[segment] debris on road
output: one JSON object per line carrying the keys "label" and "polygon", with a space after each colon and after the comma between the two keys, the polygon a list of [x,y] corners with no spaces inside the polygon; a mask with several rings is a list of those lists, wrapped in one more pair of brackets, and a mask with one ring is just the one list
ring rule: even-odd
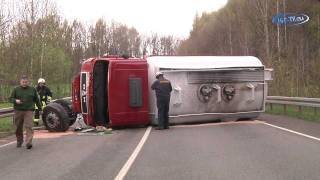
{"label": "debris on road", "polygon": [[81,135],[99,135],[112,134],[112,130],[111,128],[107,128],[103,126],[98,126],[95,128],[92,127],[92,128],[85,129],[81,131],[78,133],[76,134]]}

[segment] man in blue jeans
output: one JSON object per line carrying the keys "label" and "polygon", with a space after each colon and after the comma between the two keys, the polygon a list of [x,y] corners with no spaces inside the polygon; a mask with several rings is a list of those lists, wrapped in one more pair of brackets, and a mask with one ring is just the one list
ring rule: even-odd
{"label": "man in blue jeans", "polygon": [[170,128],[169,127],[169,112],[170,96],[172,89],[171,83],[169,80],[165,79],[162,72],[157,72],[156,75],[156,81],[154,81],[151,87],[152,90],[155,90],[156,94],[157,103],[158,113],[158,127],[155,129],[161,130]]}

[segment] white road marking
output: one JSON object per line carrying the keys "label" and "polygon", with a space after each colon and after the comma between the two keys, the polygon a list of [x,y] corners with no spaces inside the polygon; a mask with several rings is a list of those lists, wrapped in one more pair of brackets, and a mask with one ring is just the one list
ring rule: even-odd
{"label": "white road marking", "polygon": [[255,121],[233,121],[229,122],[215,123],[197,124],[195,125],[178,125],[173,127],[178,128],[182,128],[195,127],[212,126],[230,125],[239,124],[264,124],[278,129],[292,133],[305,137],[315,140],[320,141],[320,138],[319,138],[305,134],[295,131],[281,127],[267,123],[263,121],[257,120],[253,120]]}
{"label": "white road marking", "polygon": [[12,141],[12,142],[2,145],[0,145],[0,148],[5,147],[12,144],[16,143],[16,141]]}
{"label": "white road marking", "polygon": [[125,164],[121,169],[118,174],[115,178],[115,180],[123,180],[123,179],[128,172],[134,161],[141,150],[149,135],[151,131],[152,127],[150,126],[149,126],[146,131],[139,143],[129,158]]}
{"label": "white road marking", "polygon": [[288,129],[274,125],[264,122],[261,123],[278,129],[292,133],[305,137],[315,140],[320,141],[320,138],[319,138],[305,134],[298,132]]}
{"label": "white road marking", "polygon": [[212,122],[201,124],[196,124],[180,125],[175,125],[171,127],[178,128],[183,128],[194,127],[198,127],[215,126],[229,125],[240,124],[259,124],[262,122],[258,120],[253,120],[255,121],[238,121],[222,122]]}

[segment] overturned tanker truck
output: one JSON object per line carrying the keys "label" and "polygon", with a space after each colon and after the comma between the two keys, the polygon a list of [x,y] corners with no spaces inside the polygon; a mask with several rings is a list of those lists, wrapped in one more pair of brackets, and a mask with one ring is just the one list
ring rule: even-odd
{"label": "overturned tanker truck", "polygon": [[271,79],[271,69],[266,69],[258,58],[250,56],[154,56],[143,59],[133,58],[125,58],[113,56],[86,59],[82,64],[80,73],[72,80],[72,101],[60,99],[51,103],[44,109],[42,119],[48,131],[65,131],[75,122],[77,115],[81,114],[85,123],[90,126],[99,126],[118,127],[157,124],[157,111],[155,95],[150,87],[155,78],[155,74],[160,71],[170,80],[173,88],[170,104],[170,123],[182,123],[210,121],[229,119],[235,120],[255,118],[265,110],[265,101],[267,94],[267,81]]}

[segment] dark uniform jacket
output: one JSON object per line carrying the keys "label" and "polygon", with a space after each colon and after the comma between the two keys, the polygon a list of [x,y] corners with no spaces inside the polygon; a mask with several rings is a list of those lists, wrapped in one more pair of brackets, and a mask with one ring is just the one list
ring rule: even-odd
{"label": "dark uniform jacket", "polygon": [[42,86],[42,87],[38,85],[36,88],[37,91],[40,97],[40,101],[45,102],[43,103],[47,103],[48,101],[48,97],[52,97],[52,93],[48,87],[46,86]]}
{"label": "dark uniform jacket", "polygon": [[159,79],[154,82],[151,87],[153,91],[154,90],[155,90],[157,98],[158,97],[170,97],[170,94],[172,90],[172,87],[170,81],[164,78],[163,80],[159,80]]}

